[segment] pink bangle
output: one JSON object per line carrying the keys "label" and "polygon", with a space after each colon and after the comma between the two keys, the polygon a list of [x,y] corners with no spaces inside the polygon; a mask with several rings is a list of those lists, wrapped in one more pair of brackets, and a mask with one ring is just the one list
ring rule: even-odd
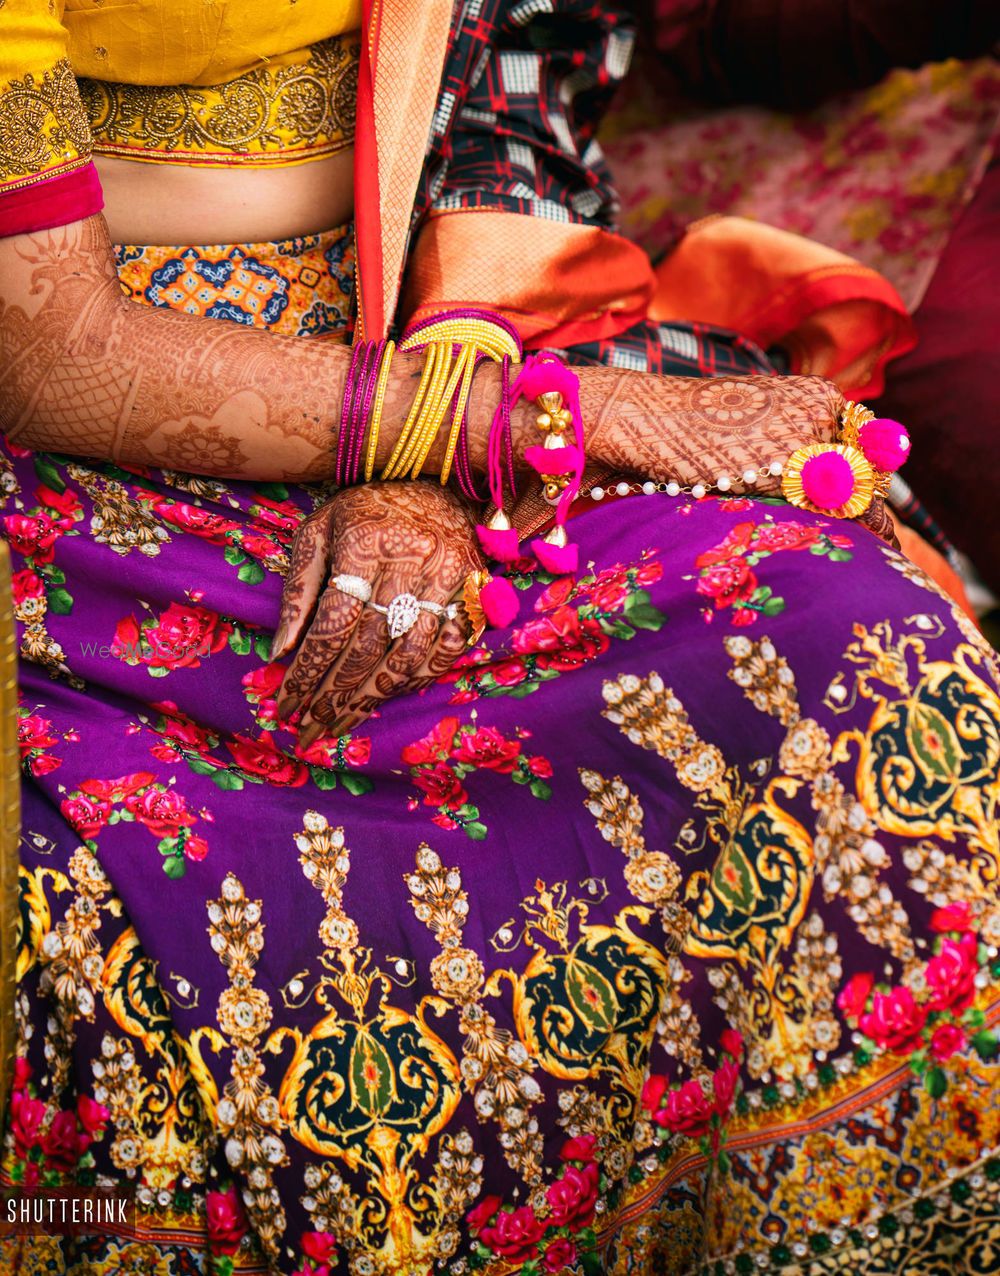
{"label": "pink bangle", "polygon": [[463,417],[456,454],[455,467],[460,489],[465,496],[472,501],[482,504],[488,496],[480,492],[476,484],[472,469],[469,455],[468,432],[468,413],[467,408]]}
{"label": "pink bangle", "polygon": [[384,347],[384,342],[366,342],[366,350],[363,357],[354,394],[347,454],[346,481],[351,484],[357,483],[366,425],[371,404],[381,351]]}
{"label": "pink bangle", "polygon": [[360,423],[354,442],[354,452],[351,469],[350,482],[356,484],[359,480],[364,440],[368,430],[370,414],[376,386],[386,346],[386,339],[381,339],[369,359],[369,365],[364,375],[363,388],[363,401],[360,414]]}
{"label": "pink bangle", "polygon": [[346,482],[346,460],[348,455],[351,413],[356,390],[357,376],[362,355],[366,350],[368,343],[361,342],[354,345],[349,369],[345,379],[338,439],[334,479],[338,486],[344,486]]}

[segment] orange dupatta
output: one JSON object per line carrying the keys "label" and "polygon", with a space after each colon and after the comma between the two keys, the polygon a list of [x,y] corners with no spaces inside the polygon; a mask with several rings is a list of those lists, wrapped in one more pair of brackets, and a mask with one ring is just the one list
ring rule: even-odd
{"label": "orange dupatta", "polygon": [[[402,309],[405,318],[417,318],[452,308],[488,306],[512,319],[528,345],[565,344],[613,336],[645,317],[655,286],[651,264],[642,250],[619,235],[593,226],[552,224],[533,217],[482,210],[430,214],[414,246],[410,264],[410,279]],[[376,339],[384,336],[397,309],[414,202],[438,94],[448,42],[452,10],[451,0],[365,0],[355,143],[355,185],[359,338]],[[617,285],[609,294],[609,278]]]}
{"label": "orange dupatta", "polygon": [[452,0],[364,0],[363,40],[360,52],[355,152],[355,229],[357,249],[358,339],[379,339],[385,335],[396,309],[412,211],[441,80],[450,27]]}

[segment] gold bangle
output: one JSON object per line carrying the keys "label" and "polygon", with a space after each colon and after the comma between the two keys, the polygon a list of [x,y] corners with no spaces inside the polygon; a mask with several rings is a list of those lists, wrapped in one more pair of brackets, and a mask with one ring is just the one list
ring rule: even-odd
{"label": "gold bangle", "polygon": [[399,462],[401,455],[408,445],[421,406],[426,395],[437,356],[435,347],[429,346],[426,352],[423,370],[416,394],[399,437],[388,461],[382,472],[381,479],[385,481],[396,477],[400,469]]}
{"label": "gold bangle", "polygon": [[445,452],[445,460],[442,464],[442,474],[449,471],[461,423],[461,417],[471,384],[471,376],[475,366],[476,350],[472,345],[462,347],[449,379],[442,393],[433,419],[428,425],[428,432],[411,474],[417,478],[425,463],[431,447],[439,432],[450,404],[456,399],[456,405],[452,414],[452,421]]}
{"label": "gold bangle", "polygon": [[444,415],[446,404],[444,397],[452,373],[450,349],[436,345],[436,364],[430,384],[419,411],[409,442],[399,462],[399,470],[404,473],[409,469],[411,478],[417,477],[424,457],[429,453]]}

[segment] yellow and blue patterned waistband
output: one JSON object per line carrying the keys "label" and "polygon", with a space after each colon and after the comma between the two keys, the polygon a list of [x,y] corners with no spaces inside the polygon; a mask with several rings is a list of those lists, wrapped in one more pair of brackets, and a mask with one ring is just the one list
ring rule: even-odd
{"label": "yellow and blue patterned waistband", "polygon": [[287,335],[347,340],[355,272],[353,225],[349,224],[330,231],[283,241],[205,246],[116,246],[118,274],[129,297],[138,302],[206,317],[225,319]]}

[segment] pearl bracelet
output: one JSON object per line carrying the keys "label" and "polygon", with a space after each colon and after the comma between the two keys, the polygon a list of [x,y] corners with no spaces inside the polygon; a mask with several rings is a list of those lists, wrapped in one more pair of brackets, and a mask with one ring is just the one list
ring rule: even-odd
{"label": "pearl bracelet", "polygon": [[[732,490],[733,480],[729,475],[721,474],[713,481],[697,482],[691,485],[683,485],[676,481],[658,482],[651,480],[630,483],[623,481],[607,488],[597,485],[580,493],[595,501],[600,501],[607,495],[626,496],[630,494],[641,494],[650,495],[658,493],[675,496],[685,492],[698,501],[714,490],[725,495]],[[783,470],[783,462],[773,461],[754,469],[746,469],[741,477],[746,487],[751,487],[762,479],[769,477],[780,477]]]}

